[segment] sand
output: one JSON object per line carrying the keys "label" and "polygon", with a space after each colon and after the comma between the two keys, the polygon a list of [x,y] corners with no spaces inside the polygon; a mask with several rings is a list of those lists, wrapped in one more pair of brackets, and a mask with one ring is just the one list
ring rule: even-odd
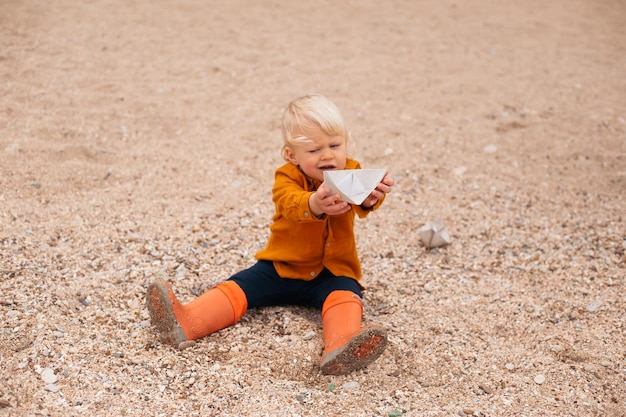
{"label": "sand", "polygon": [[[0,412],[8,416],[128,415],[257,416],[626,416],[626,303],[624,299],[626,256],[626,3],[607,0],[497,2],[407,1],[284,2],[272,1],[73,1],[5,0],[0,5]],[[322,92],[338,104],[351,131],[350,154],[368,168],[388,168],[397,184],[381,209],[356,225],[366,303],[365,322],[383,324],[391,336],[388,350],[367,369],[339,377],[322,375],[318,367],[322,346],[319,311],[289,306],[248,311],[241,321],[181,352],[160,344],[144,304],[146,285],[158,276],[168,280],[185,303],[254,261],[254,254],[264,246],[274,208],[270,198],[274,171],[281,163],[279,117],[287,101],[309,92]],[[439,218],[446,224],[452,244],[429,250],[420,241],[417,228]]]}

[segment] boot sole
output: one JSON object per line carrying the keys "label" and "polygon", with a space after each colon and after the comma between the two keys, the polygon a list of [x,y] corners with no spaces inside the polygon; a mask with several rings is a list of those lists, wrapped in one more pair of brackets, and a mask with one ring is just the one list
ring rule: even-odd
{"label": "boot sole", "polygon": [[195,343],[187,339],[175,316],[169,294],[169,287],[165,281],[161,280],[156,280],[148,286],[146,298],[146,303],[149,313],[151,323],[157,328],[161,341],[176,348],[181,349],[191,346]]}
{"label": "boot sole", "polygon": [[371,326],[363,329],[342,347],[330,352],[323,357],[321,367],[322,373],[330,375],[346,375],[356,370],[364,368],[374,361],[382,354],[386,347],[388,341],[386,332],[383,328],[376,326]]}

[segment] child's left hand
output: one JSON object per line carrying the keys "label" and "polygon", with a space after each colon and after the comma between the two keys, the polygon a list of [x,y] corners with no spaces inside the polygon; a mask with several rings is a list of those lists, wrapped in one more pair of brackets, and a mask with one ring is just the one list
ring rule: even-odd
{"label": "child's left hand", "polygon": [[370,208],[374,206],[384,195],[390,192],[392,187],[394,184],[394,180],[389,176],[389,172],[386,172],[385,175],[381,181],[365,200],[361,203],[361,207],[366,208]]}

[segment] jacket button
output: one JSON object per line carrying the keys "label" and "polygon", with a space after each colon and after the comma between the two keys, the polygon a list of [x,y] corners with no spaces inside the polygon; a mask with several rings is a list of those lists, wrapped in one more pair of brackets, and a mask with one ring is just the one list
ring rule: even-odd
{"label": "jacket button", "polygon": [[315,276],[315,271],[311,271],[310,274],[312,277]]}
{"label": "jacket button", "polygon": [[309,213],[308,212],[304,212],[303,216],[304,214],[304,217],[309,217]]}

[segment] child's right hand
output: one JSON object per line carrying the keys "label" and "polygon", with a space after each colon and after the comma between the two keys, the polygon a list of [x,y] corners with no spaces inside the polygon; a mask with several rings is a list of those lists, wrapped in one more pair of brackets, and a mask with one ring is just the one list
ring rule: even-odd
{"label": "child's right hand", "polygon": [[317,217],[319,217],[324,214],[331,215],[337,215],[345,213],[351,209],[351,207],[349,203],[339,200],[340,196],[339,194],[330,194],[331,190],[322,183],[315,192],[313,192],[309,198],[309,207],[312,213]]}

